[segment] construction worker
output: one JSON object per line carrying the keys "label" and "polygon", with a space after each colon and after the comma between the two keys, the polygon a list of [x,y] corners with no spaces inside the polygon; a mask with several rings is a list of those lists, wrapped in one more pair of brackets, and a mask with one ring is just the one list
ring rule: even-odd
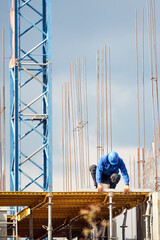
{"label": "construction worker", "polygon": [[119,181],[120,181],[121,175],[119,174],[119,170],[120,168],[125,184],[124,189],[124,193],[128,193],[129,191],[129,176],[124,162],[119,156],[117,152],[116,152],[113,151],[108,154],[101,157],[99,161],[97,166],[95,165],[90,166],[89,170],[90,170],[92,178],[93,178],[94,185],[97,189],[98,186],[98,192],[102,193],[103,191],[103,182],[105,185],[106,183],[108,188],[114,189]]}

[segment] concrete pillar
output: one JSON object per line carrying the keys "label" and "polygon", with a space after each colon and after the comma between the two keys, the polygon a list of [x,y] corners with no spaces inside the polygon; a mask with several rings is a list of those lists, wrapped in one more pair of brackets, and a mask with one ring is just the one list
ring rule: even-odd
{"label": "concrete pillar", "polygon": [[160,240],[160,192],[154,192],[152,195],[153,212],[153,229],[152,233],[153,235],[152,239],[156,240]]}

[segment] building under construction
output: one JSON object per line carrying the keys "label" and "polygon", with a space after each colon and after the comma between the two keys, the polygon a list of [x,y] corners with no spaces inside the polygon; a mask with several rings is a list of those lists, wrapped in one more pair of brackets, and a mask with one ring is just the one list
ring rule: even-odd
{"label": "building under construction", "polygon": [[[5,74],[4,29],[2,33],[2,63],[2,103],[0,98],[0,184],[0,239],[56,239],[60,238],[73,239],[128,239],[124,236],[128,221],[127,213],[131,214],[131,229],[135,229],[131,239],[144,240],[160,240],[160,213],[159,206],[160,196],[159,192],[160,188],[160,140],[159,107],[156,41],[155,0],[147,0],[147,20],[150,57],[150,75],[152,95],[153,130],[153,138],[151,147],[147,153],[145,142],[145,102],[144,79],[144,9],[142,13],[142,56],[143,62],[142,66],[143,80],[142,84],[143,96],[142,106],[143,118],[143,147],[140,143],[140,123],[139,78],[139,64],[137,10],[135,10],[136,41],[137,81],[138,145],[137,156],[129,156],[130,193],[126,194],[122,191],[104,188],[104,192],[100,193],[93,189],[89,169],[90,165],[89,144],[89,132],[86,57],[82,60],[78,57],[76,63],[71,62],[69,66],[69,81],[62,84],[61,93],[61,115],[62,147],[63,191],[55,192],[53,188],[53,166],[53,141],[52,131],[53,115],[52,111],[54,103],[52,95],[52,56],[51,52],[52,44],[52,5],[52,0],[9,0],[10,30],[10,43],[11,51],[9,64],[10,78],[10,191],[6,191],[6,152],[5,139],[6,117]],[[111,89],[112,85],[111,76],[111,57],[110,46],[104,46],[96,55],[97,123],[97,129],[96,164],[100,157],[112,151],[112,102]],[[117,225],[117,218],[120,214],[122,218],[120,235]],[[137,180],[138,188],[135,183]]]}

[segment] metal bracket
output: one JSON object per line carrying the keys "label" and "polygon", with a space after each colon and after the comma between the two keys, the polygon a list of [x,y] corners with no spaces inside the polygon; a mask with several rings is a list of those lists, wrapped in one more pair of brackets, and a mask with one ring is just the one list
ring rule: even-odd
{"label": "metal bracket", "polygon": [[42,224],[42,228],[43,228],[48,231],[53,231],[53,227],[49,228],[47,227],[49,226],[43,225]]}

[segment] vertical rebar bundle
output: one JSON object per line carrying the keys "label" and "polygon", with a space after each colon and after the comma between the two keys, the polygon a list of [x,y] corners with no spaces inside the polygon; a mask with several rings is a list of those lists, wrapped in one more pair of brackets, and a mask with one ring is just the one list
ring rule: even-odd
{"label": "vertical rebar bundle", "polygon": [[64,90],[62,84],[62,150],[63,168],[63,191],[72,191],[72,171],[71,152],[71,131],[70,112],[70,102],[69,83],[64,82]]}
{"label": "vertical rebar bundle", "polygon": [[[96,61],[97,81],[97,162],[99,161],[100,157],[104,155],[104,139],[106,138],[106,152],[107,154],[109,150],[108,143],[109,145],[108,136],[108,132],[110,133],[110,151],[112,151],[112,121],[111,100],[111,74],[110,53],[110,47],[108,48],[109,68],[108,74],[109,76],[109,85],[108,87],[107,80],[107,56],[106,45],[105,47],[101,49],[101,60],[100,62],[99,51],[97,51]],[[108,108],[109,110],[109,122],[108,119]],[[109,130],[111,131],[108,131],[108,126],[109,124]],[[101,73],[101,77],[100,79],[100,75]],[[104,133],[106,133],[106,137],[105,134]],[[105,115],[105,120],[104,118]]]}
{"label": "vertical rebar bundle", "polygon": [[2,161],[3,173],[2,177],[3,175],[3,191],[7,190],[6,189],[5,174],[5,52],[4,39],[5,41],[4,36],[4,29],[2,29],[2,59],[3,59],[2,63],[2,67],[3,71],[2,69],[3,78],[2,76],[3,82],[3,87],[2,92],[3,90],[2,98],[3,114],[3,133],[2,150]]}
{"label": "vertical rebar bundle", "polygon": [[[76,63],[74,67],[72,62],[69,67],[70,71],[70,84],[65,82],[64,86],[65,90],[64,91],[62,85],[62,143],[63,165],[63,188],[67,191],[72,191],[73,185],[76,190],[79,188],[90,187],[89,172],[89,165],[90,167],[89,158],[89,142],[88,119],[87,92],[86,66],[85,57],[82,63],[82,69],[81,67],[80,58],[78,58]],[[74,172],[73,170],[74,177],[74,181],[72,175],[72,168],[74,164]],[[73,129],[73,138],[71,135],[71,129]]]}
{"label": "vertical rebar bundle", "polygon": [[106,151],[108,155],[108,94],[107,79],[107,58],[106,45],[105,47],[105,87],[106,101]]}
{"label": "vertical rebar bundle", "polygon": [[5,171],[6,166],[5,159],[5,53],[4,36],[4,29],[2,29],[2,103],[1,100],[1,91],[0,94],[0,191],[5,191],[6,189]]}
{"label": "vertical rebar bundle", "polygon": [[100,83],[99,76],[99,51],[97,51],[97,61],[96,65],[97,79],[97,164],[100,158],[101,147],[100,146],[100,96],[99,98],[100,90],[100,85],[99,81]]}
{"label": "vertical rebar bundle", "polygon": [[[148,36],[149,42],[150,62],[150,73],[151,85],[152,105],[152,109],[153,129],[153,144],[152,148],[154,161],[154,174],[155,190],[158,191],[158,185],[159,179],[158,172],[160,157],[160,132],[159,111],[159,103],[158,88],[157,59],[156,35],[156,31],[155,12],[155,1],[153,0],[147,0],[147,7],[148,27]],[[158,131],[157,135],[156,133],[156,128]]]}
{"label": "vertical rebar bundle", "polygon": [[136,33],[136,66],[137,70],[136,68],[137,72],[137,114],[138,130],[138,144],[137,155],[138,171],[138,188],[140,188],[140,120],[139,111],[140,113],[139,106],[139,83],[138,68],[138,41],[137,26],[137,9],[135,9],[135,17]]}

